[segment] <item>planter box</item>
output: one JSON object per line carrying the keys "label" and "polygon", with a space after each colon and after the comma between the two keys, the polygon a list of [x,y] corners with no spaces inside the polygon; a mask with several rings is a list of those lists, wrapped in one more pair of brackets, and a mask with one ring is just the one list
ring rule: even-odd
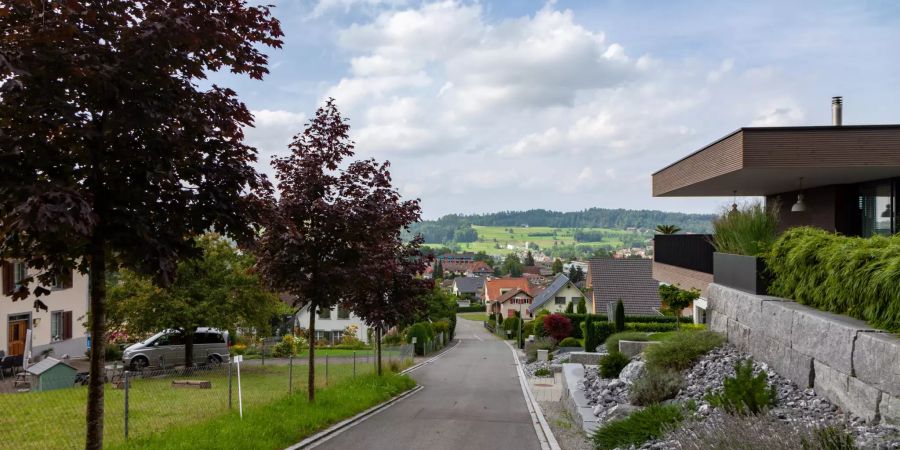
{"label": "planter box", "polygon": [[758,257],[714,252],[714,283],[753,294],[766,295],[769,284],[769,280],[765,274],[766,267],[763,259]]}

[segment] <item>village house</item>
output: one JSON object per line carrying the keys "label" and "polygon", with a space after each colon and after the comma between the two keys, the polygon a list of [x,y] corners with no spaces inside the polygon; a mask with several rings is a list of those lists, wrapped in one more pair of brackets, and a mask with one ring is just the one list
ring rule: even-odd
{"label": "village house", "polygon": [[588,311],[593,311],[593,300],[586,298],[580,289],[564,274],[558,274],[550,284],[550,285],[535,295],[533,303],[528,308],[530,316],[541,310],[547,310],[553,313],[564,312],[569,303],[573,303],[576,307],[581,300],[585,298],[586,306]]}
{"label": "village house", "polygon": [[627,315],[660,315],[661,300],[659,294],[659,283],[652,276],[652,260],[636,258],[619,259],[613,258],[592,258],[589,262],[589,270],[587,276],[587,289],[591,290],[593,313],[611,315],[617,302],[622,299]]}
{"label": "village house", "polygon": [[495,313],[500,310],[499,301],[502,296],[508,292],[519,289],[524,292],[530,293],[531,289],[528,282],[525,278],[520,277],[516,278],[501,278],[487,279],[485,283],[484,294],[484,298],[487,313]]}

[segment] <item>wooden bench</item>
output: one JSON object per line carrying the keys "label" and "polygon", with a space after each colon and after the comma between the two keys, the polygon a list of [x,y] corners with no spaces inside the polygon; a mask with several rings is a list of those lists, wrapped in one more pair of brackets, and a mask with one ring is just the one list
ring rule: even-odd
{"label": "wooden bench", "polygon": [[186,388],[207,389],[211,389],[211,381],[195,380],[172,380],[172,388]]}

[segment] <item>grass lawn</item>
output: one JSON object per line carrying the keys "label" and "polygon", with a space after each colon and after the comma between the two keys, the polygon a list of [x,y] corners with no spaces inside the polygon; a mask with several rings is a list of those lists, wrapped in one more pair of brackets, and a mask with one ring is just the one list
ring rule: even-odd
{"label": "grass lawn", "polygon": [[[599,231],[605,234],[603,241],[589,242],[576,242],[574,238],[575,228],[532,227],[472,226],[478,232],[478,241],[470,243],[457,243],[462,251],[478,252],[483,251],[490,255],[505,255],[510,252],[505,246],[512,245],[518,248],[524,247],[525,242],[536,244],[543,249],[551,248],[555,245],[569,245],[576,244],[597,247],[607,245],[617,248],[624,246],[623,240],[632,241],[638,234],[634,232],[616,229],[600,228],[584,228],[583,231]],[[440,244],[429,244],[429,246],[440,247]]]}
{"label": "grass lawn", "polygon": [[[130,439],[145,439],[161,433],[168,435],[173,428],[208,422],[237,414],[237,380],[233,378],[233,410],[228,409],[227,367],[210,372],[199,372],[192,376],[134,379],[129,390]],[[86,387],[80,386],[46,392],[0,394],[0,410],[16,412],[0,416],[0,429],[5,430],[4,442],[17,449],[60,449],[84,447]],[[287,397],[289,385],[300,398],[306,398],[307,365],[294,364],[291,384],[288,375],[289,367],[285,365],[242,367],[242,386],[245,421],[256,410]],[[120,445],[124,440],[124,391],[108,384],[105,393],[105,405],[106,417],[104,431],[105,441],[108,446]],[[329,364],[327,378],[324,364],[316,364],[317,388],[331,387],[353,379],[353,364]],[[212,389],[172,388],[172,379],[195,379],[212,381]],[[359,377],[374,371],[374,365],[357,362],[356,372]]]}
{"label": "grass lawn", "polygon": [[467,320],[478,321],[484,322],[488,320],[488,317],[486,313],[471,313],[460,313],[456,315],[463,318]]}
{"label": "grass lawn", "polygon": [[116,449],[242,449],[248,448],[265,449],[280,449],[297,442],[319,430],[362,411],[414,387],[415,383],[409,376],[390,374],[380,377],[371,374],[353,379],[346,379],[328,388],[317,390],[317,402],[311,406],[307,401],[305,393],[297,393],[260,407],[246,409],[242,420],[236,412],[203,422],[169,429],[164,433],[133,440],[110,447]]}
{"label": "grass lawn", "polygon": [[[317,358],[326,356],[333,357],[352,357],[355,351],[356,357],[362,357],[375,355],[375,349],[369,349],[351,350],[347,349],[317,348],[315,354]],[[299,357],[306,357],[308,354],[308,348],[295,355],[295,359]],[[245,355],[245,359],[260,359],[260,355],[255,354],[253,355]],[[267,356],[267,359],[272,358],[272,356]],[[382,349],[384,354],[386,349]]]}

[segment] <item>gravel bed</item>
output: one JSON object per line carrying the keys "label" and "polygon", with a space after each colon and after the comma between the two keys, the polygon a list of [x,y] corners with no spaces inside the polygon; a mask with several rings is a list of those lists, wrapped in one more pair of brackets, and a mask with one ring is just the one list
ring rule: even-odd
{"label": "gravel bed", "polygon": [[550,370],[551,374],[545,377],[553,377],[552,373],[561,372],[562,368],[562,364],[569,362],[569,354],[564,354],[560,355],[553,355],[550,361],[536,361],[524,364],[523,369],[528,377],[535,377],[535,372],[539,369],[544,368]]}

